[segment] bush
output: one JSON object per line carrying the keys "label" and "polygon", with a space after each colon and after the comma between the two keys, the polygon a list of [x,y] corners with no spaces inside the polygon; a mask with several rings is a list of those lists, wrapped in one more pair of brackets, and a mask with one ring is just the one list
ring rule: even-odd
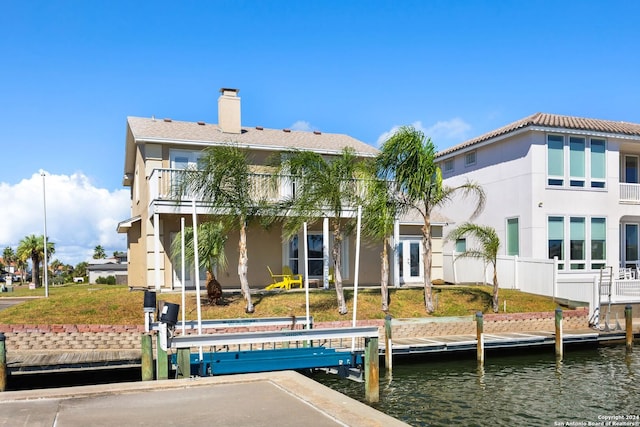
{"label": "bush", "polygon": [[101,276],[96,279],[96,284],[101,284],[114,285],[116,284],[116,280],[115,276],[111,275],[110,275],[106,277],[107,278]]}

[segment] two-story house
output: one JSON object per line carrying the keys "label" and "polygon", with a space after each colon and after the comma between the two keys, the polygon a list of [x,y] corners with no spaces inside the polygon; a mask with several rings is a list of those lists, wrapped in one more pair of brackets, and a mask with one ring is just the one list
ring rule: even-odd
{"label": "two-story house", "polygon": [[[486,208],[474,223],[495,227],[502,242],[499,254],[541,259],[558,258],[558,274],[593,275],[603,266],[634,266],[639,262],[640,220],[640,124],[537,113],[438,153],[437,157],[446,185],[457,185],[469,179],[482,185],[487,195]],[[459,203],[444,209],[443,213],[457,223],[465,220],[466,214]],[[453,251],[456,242],[447,242],[445,251]],[[465,241],[459,243],[458,251],[464,247]]]}
{"label": "two-story house", "polygon": [[[199,158],[206,147],[222,144],[234,144],[251,152],[255,164],[251,165],[255,187],[264,191],[271,191],[273,169],[267,165],[274,154],[285,155],[293,150],[310,150],[320,153],[328,159],[341,153],[344,147],[351,147],[360,158],[372,158],[378,153],[376,148],[343,134],[297,131],[289,129],[269,129],[261,126],[247,127],[241,125],[241,107],[237,89],[222,88],[218,103],[218,124],[202,121],[190,122],[151,118],[129,117],[127,123],[123,185],[131,188],[131,218],[118,224],[118,231],[127,234],[128,248],[128,279],[130,285],[162,289],[178,288],[182,286],[180,269],[174,267],[170,252],[171,241],[181,228],[181,218],[185,218],[186,225],[191,226],[194,203],[190,200],[177,201],[171,190],[182,170],[191,165],[197,166]],[[251,287],[262,288],[271,281],[267,266],[277,271],[287,264],[295,270],[305,271],[298,263],[302,256],[298,243],[303,237],[302,231],[291,239],[285,239],[281,225],[277,224],[265,230],[256,224],[250,224],[247,240],[248,256],[248,280]],[[420,233],[420,222],[406,218],[398,222],[395,235],[397,243],[393,261],[393,285],[422,281]],[[331,240],[327,218],[321,218],[310,226],[307,240],[309,277],[326,283],[329,268]],[[359,282],[365,284],[380,284],[380,244],[361,244]],[[240,286],[237,272],[238,252],[238,231],[229,233],[225,251],[228,261],[226,270],[218,272],[217,277],[224,289]],[[345,284],[352,284],[356,239],[352,235],[343,240],[342,276]],[[442,278],[441,236],[443,223],[436,218],[433,222],[434,245],[432,278]],[[289,181],[279,184],[279,194],[272,195],[274,200],[292,194],[294,182]],[[195,209],[199,223],[211,214],[205,203],[195,200]],[[194,272],[187,269],[185,288],[193,287]],[[356,215],[356,206],[344,213],[345,217]]]}

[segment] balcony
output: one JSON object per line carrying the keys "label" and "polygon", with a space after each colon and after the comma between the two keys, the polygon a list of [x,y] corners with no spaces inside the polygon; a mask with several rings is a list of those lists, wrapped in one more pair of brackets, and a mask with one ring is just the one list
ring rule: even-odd
{"label": "balcony", "polygon": [[[291,180],[287,178],[276,181],[272,174],[264,173],[252,173],[249,180],[250,190],[254,195],[254,200],[258,201],[275,202],[283,200],[292,196],[294,190],[294,186]],[[149,198],[150,204],[156,201],[170,201],[174,202],[178,200],[176,196],[176,187],[185,171],[177,169],[154,169],[149,179]],[[193,196],[183,194],[181,198],[184,200],[191,200]],[[196,196],[196,200],[200,199]]]}
{"label": "balcony", "polygon": [[619,200],[621,203],[634,204],[640,204],[640,184],[634,183],[620,183],[620,193]]}

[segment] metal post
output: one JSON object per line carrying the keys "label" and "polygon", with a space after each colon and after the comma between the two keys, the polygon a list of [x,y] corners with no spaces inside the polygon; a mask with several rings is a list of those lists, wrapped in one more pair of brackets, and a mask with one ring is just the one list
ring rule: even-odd
{"label": "metal post", "polygon": [[556,308],[555,313],[555,350],[556,358],[561,360],[563,357],[563,328],[562,323],[563,313],[561,308]]}
{"label": "metal post", "polygon": [[0,393],[6,390],[7,375],[6,366],[6,338],[4,333],[0,333]]}
{"label": "metal post", "polygon": [[177,378],[189,378],[191,374],[190,355],[190,348],[178,348],[177,351],[177,365],[178,367]]}
{"label": "metal post", "polygon": [[152,339],[151,334],[146,333],[142,334],[141,341],[141,346],[142,352],[141,356],[142,374],[142,381],[148,381],[153,380],[153,375],[154,371],[153,366],[153,360]]}
{"label": "metal post", "polygon": [[365,358],[364,362],[365,368],[365,400],[370,403],[375,403],[379,401],[379,363],[378,342],[378,338],[365,338]]}
{"label": "metal post", "polygon": [[385,319],[385,366],[388,379],[392,377],[392,334],[391,323],[392,319],[391,315],[386,314]]}
{"label": "metal post", "polygon": [[476,312],[477,334],[477,361],[480,363],[484,363],[484,345],[483,322],[483,312]]}
{"label": "metal post", "polygon": [[632,305],[625,305],[625,315],[626,345],[626,349],[631,352],[633,343],[633,336]]}

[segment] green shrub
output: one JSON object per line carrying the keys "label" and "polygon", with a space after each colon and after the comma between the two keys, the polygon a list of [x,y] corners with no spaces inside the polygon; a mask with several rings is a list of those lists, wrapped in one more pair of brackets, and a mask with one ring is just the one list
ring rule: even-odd
{"label": "green shrub", "polygon": [[115,276],[111,275],[110,275],[106,277],[107,278],[101,276],[96,279],[96,284],[101,284],[114,285],[116,284],[116,280]]}

